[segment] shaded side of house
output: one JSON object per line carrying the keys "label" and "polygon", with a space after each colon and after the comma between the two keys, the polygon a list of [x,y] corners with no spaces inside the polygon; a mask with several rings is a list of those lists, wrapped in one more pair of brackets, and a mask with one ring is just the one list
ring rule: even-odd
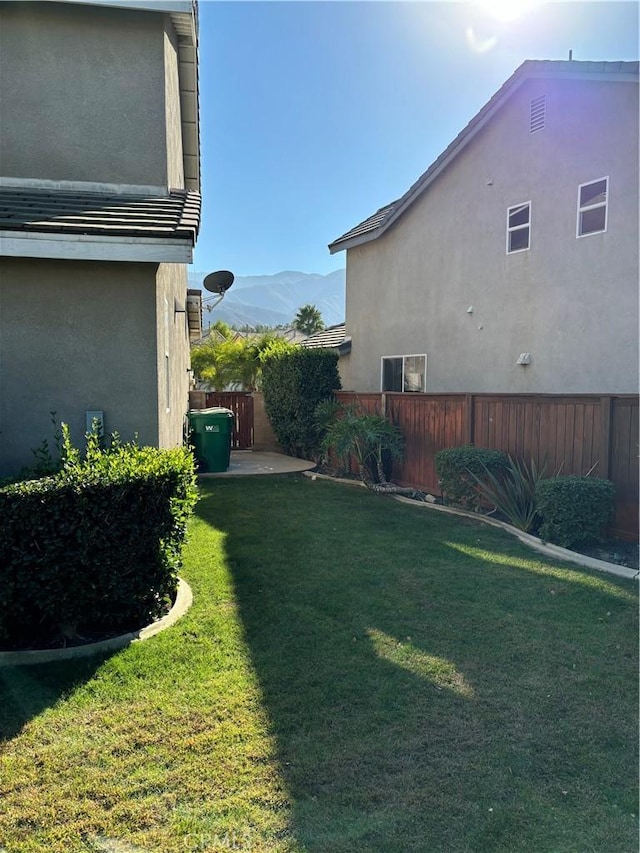
{"label": "shaded side of house", "polygon": [[186,263],[190,262],[200,220],[196,20],[191,2],[147,3],[144,9],[130,8],[131,3],[5,3],[0,10],[0,87],[4,114],[0,130],[0,476],[34,462],[31,450],[51,435],[50,412],[69,424],[75,441],[81,442],[89,411],[103,411],[105,431],[118,431],[126,441],[137,435],[142,443],[166,447],[181,444],[189,381],[189,339],[201,333],[187,304]]}

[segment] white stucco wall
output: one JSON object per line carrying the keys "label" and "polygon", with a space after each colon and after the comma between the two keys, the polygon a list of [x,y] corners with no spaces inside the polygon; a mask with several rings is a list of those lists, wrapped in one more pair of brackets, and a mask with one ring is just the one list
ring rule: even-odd
{"label": "white stucco wall", "polygon": [[[380,391],[380,358],[384,355],[428,353],[427,392],[562,393],[633,393],[638,391],[638,86],[631,83],[538,80],[526,82],[454,162],[380,239],[347,251],[346,328],[353,341],[351,355],[339,361],[344,389]],[[606,232],[576,239],[577,186],[609,175],[608,227]],[[521,253],[506,255],[506,209],[527,200],[532,203],[531,249]],[[530,99],[546,94],[546,129],[529,133]],[[526,368],[515,366],[518,355],[530,351],[533,362]]]}

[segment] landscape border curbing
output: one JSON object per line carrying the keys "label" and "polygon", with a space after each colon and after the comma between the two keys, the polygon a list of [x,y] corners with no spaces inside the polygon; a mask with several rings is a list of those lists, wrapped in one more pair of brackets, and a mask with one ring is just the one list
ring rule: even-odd
{"label": "landscape border curbing", "polygon": [[91,656],[105,652],[111,652],[120,650],[135,642],[140,642],[148,639],[176,623],[190,608],[193,602],[193,596],[191,588],[183,579],[179,578],[175,602],[169,612],[164,616],[141,629],[94,643],[58,649],[0,652],[0,666],[32,665],[67,661]]}
{"label": "landscape border curbing", "polygon": [[[395,500],[419,508],[425,508],[464,517],[502,529],[517,537],[520,541],[544,555],[571,562],[586,568],[592,569],[632,580],[640,580],[640,571],[613,563],[584,555],[559,546],[544,542],[539,538],[520,530],[505,522],[477,513],[433,503],[418,501],[399,495],[391,495]],[[325,479],[340,483],[355,485],[366,485],[360,481],[337,478],[314,472],[303,472],[304,476],[313,479]]]}

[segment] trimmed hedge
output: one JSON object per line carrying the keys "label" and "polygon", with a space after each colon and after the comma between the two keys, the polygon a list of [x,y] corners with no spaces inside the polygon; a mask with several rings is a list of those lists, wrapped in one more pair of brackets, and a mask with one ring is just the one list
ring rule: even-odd
{"label": "trimmed hedge", "polygon": [[342,388],[337,366],[338,356],[334,350],[324,349],[309,349],[299,347],[293,351],[275,352],[264,359],[262,373],[262,386],[267,414],[278,442],[287,453],[304,458],[314,457],[318,450],[322,436],[315,415],[316,409],[319,403],[332,397],[334,391]]}
{"label": "trimmed hedge", "polygon": [[435,455],[435,465],[442,491],[447,499],[468,509],[475,510],[480,506],[480,499],[476,478],[480,480],[486,479],[487,473],[496,474],[509,465],[508,456],[501,451],[481,448],[469,445],[439,450]]}
{"label": "trimmed hedge", "polygon": [[187,522],[196,499],[193,456],[184,448],[164,450],[125,444],[102,452],[94,441],[85,460],[81,460],[77,451],[68,449],[61,473],[41,479],[12,484],[0,490],[0,641],[6,647],[34,644],[60,633],[69,639],[86,631],[124,631],[137,628],[160,616],[175,593]]}
{"label": "trimmed hedge", "polygon": [[535,494],[537,510],[542,520],[539,530],[540,537],[549,542],[565,547],[596,541],[602,541],[602,531],[612,516],[614,503],[615,487],[611,481],[589,476],[565,476],[542,480],[536,486]]}

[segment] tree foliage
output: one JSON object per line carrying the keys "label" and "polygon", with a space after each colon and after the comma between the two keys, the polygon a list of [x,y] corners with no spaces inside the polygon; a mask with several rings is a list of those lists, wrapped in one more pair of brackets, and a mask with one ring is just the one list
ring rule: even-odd
{"label": "tree foliage", "polygon": [[300,307],[297,312],[292,325],[298,331],[304,334],[310,335],[325,328],[321,313],[315,305],[307,304]]}
{"label": "tree foliage", "polygon": [[335,351],[324,349],[306,349],[281,342],[273,344],[271,349],[263,358],[262,386],[267,414],[277,439],[286,452],[304,458],[315,458],[321,441],[321,434],[314,416],[319,403],[332,397],[334,391],[341,387],[337,365],[338,357]]}
{"label": "tree foliage", "polygon": [[227,337],[222,336],[223,329],[217,329],[218,335],[210,334],[206,340],[195,345],[191,352],[191,363],[197,380],[216,391],[222,391],[232,385],[245,390],[253,390],[259,387],[262,368],[261,354],[271,349],[277,339],[272,332],[249,338],[238,337],[234,339],[232,330],[227,326],[229,333]]}

